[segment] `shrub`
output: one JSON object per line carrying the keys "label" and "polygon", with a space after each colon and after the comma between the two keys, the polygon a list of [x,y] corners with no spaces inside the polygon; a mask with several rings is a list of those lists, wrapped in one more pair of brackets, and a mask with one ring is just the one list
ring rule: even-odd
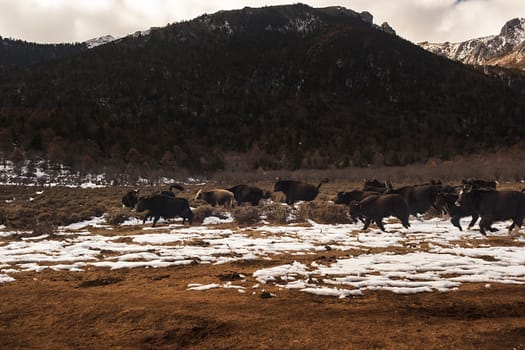
{"label": "shrub", "polygon": [[293,209],[290,206],[277,203],[273,203],[263,207],[262,212],[268,222],[274,224],[284,224],[290,221],[293,213]]}
{"label": "shrub", "polygon": [[56,225],[54,225],[48,222],[40,222],[34,226],[32,230],[32,235],[35,236],[47,235],[51,235],[55,232],[57,228]]}
{"label": "shrub", "polygon": [[7,213],[4,209],[0,208],[0,225],[4,225],[6,224],[8,220],[7,219]]}
{"label": "shrub", "polygon": [[211,205],[202,205],[192,210],[194,216],[193,221],[193,222],[198,224],[202,223],[205,218],[210,216],[214,216],[218,217],[222,219],[226,219],[228,216],[227,212],[225,210],[210,206]]}
{"label": "shrub", "polygon": [[237,207],[232,210],[232,214],[238,224],[243,225],[251,225],[255,224],[259,222],[261,218],[260,217],[259,209],[257,207],[249,206],[244,206],[240,207]]}
{"label": "shrub", "polygon": [[10,208],[9,216],[8,216],[7,220],[10,224],[15,223],[18,225],[12,225],[17,228],[27,229],[32,228],[37,220],[37,216],[38,212],[34,209],[30,208],[26,208],[18,206]]}
{"label": "shrub", "polygon": [[130,212],[128,208],[116,207],[114,208],[109,208],[106,213],[105,216],[105,220],[108,224],[113,225],[118,225],[122,223],[127,220],[130,216]]}
{"label": "shrub", "polygon": [[351,223],[348,214],[348,206],[339,204],[335,204],[328,202],[316,200],[317,201],[306,202],[300,205],[297,211],[297,216],[299,220],[304,221],[310,219],[316,222],[324,224],[338,224]]}

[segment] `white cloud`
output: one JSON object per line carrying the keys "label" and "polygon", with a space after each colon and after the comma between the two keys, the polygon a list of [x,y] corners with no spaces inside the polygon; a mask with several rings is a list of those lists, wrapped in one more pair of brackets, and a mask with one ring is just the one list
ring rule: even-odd
{"label": "white cloud", "polygon": [[[88,1],[74,0],[0,0],[0,35],[38,42],[64,42],[81,41],[98,36],[109,34],[119,36],[146,29],[152,26],[163,26],[169,23],[193,18],[202,14],[251,6],[256,7],[292,3],[296,1],[282,0],[242,0],[195,0],[191,1],[179,0],[92,0]],[[376,23],[389,22],[398,34],[412,41],[458,41],[497,33],[506,21],[515,17],[525,17],[525,0],[398,0],[394,1],[376,0],[339,0],[336,4],[360,11],[368,11],[372,13]],[[311,0],[304,2],[315,7],[331,6],[335,4],[333,0]]]}

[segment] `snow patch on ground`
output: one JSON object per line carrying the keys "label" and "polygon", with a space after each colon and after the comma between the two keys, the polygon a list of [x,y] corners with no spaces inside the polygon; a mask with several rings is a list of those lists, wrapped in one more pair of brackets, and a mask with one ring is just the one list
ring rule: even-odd
{"label": "snow patch on ground", "polygon": [[[132,235],[118,235],[116,230],[105,224],[104,217],[95,217],[89,220],[59,228],[54,235],[31,236],[31,232],[11,232],[0,226],[0,283],[13,282],[18,272],[27,271],[39,272],[48,269],[81,272],[92,266],[114,269],[131,268],[156,268],[196,263],[207,264],[222,264],[234,261],[255,259],[270,260],[279,255],[310,255],[320,252],[331,252],[333,258],[324,261],[320,254],[310,263],[293,262],[257,270],[252,276],[260,285],[269,284],[280,288],[293,289],[314,294],[344,298],[363,294],[372,290],[385,290],[400,294],[431,292],[447,292],[457,289],[464,283],[483,283],[490,286],[495,283],[525,284],[525,249],[523,235],[513,238],[514,245],[498,246],[498,240],[488,239],[500,236],[507,238],[506,222],[495,224],[499,231],[486,237],[475,231],[459,231],[447,221],[439,218],[423,221],[412,220],[410,229],[405,229],[397,222],[385,224],[388,232],[384,233],[375,228],[362,232],[362,224],[326,225],[309,221],[307,225],[262,226],[231,229],[218,228],[215,223],[229,223],[234,220],[231,216],[225,219],[213,218],[198,226],[181,225],[180,221],[166,223],[154,228],[135,219],[127,220],[122,226],[138,225],[139,233]],[[219,284],[192,284],[187,287],[191,290],[206,290],[214,288],[232,288],[242,292],[245,286],[228,282]],[[96,228],[99,234],[90,233],[90,228]],[[466,227],[468,218],[461,222]]]}

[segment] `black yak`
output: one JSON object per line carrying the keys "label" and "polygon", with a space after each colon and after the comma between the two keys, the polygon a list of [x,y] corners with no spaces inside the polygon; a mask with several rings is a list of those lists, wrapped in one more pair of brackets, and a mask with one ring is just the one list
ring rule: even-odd
{"label": "black yak", "polygon": [[353,201],[360,201],[366,197],[367,197],[371,195],[377,195],[381,193],[374,191],[369,191],[353,190],[351,191],[342,191],[338,192],[336,198],[334,202],[336,204],[344,204],[348,205]]}
{"label": "black yak", "polygon": [[174,188],[180,191],[184,191],[184,187],[182,185],[178,184],[172,184],[169,188],[169,190],[164,190],[159,192],[159,194],[174,197],[177,195],[173,192],[173,188]]}
{"label": "black yak", "polygon": [[405,228],[409,228],[410,224],[408,219],[409,215],[409,209],[403,197],[397,194],[387,194],[385,195],[373,195],[365,198],[359,202],[357,201],[351,202],[349,208],[349,213],[355,223],[359,217],[359,219],[364,219],[364,225],[363,229],[367,229],[372,222],[375,222],[381,231],[385,232],[385,228],[381,220],[385,217],[393,216],[397,217]]}
{"label": "black yak", "polygon": [[365,180],[364,184],[363,191],[368,191],[382,193],[393,187],[392,186],[391,184],[387,182],[382,182],[376,179],[372,179],[374,180]]}
{"label": "black yak", "polygon": [[316,186],[309,184],[291,180],[280,180],[275,183],[274,188],[274,192],[283,192],[286,198],[286,203],[290,205],[297,201],[310,201],[314,200],[317,196],[319,192],[320,187],[323,183],[327,183],[329,181],[326,177]]}
{"label": "black yak", "polygon": [[123,206],[130,208],[134,208],[138,200],[138,194],[139,190],[137,189],[135,189],[135,190],[127,192],[122,198],[122,202]]}
{"label": "black yak", "polygon": [[140,197],[136,205],[137,212],[142,212],[147,210],[148,212],[144,218],[143,225],[148,217],[154,217],[152,228],[153,228],[161,216],[166,219],[177,217],[183,217],[183,225],[187,219],[190,225],[193,223],[193,215],[188,202],[186,199],[157,194],[149,197]]}
{"label": "black yak", "polygon": [[458,194],[454,193],[438,193],[434,206],[439,212],[444,211],[450,216],[452,225],[457,226],[461,232],[462,228],[460,223],[460,219],[471,215],[472,219],[468,226],[469,230],[475,223],[479,217],[479,216],[475,209],[471,206],[464,205],[462,206],[457,206],[456,202],[459,196]]}
{"label": "black yak", "polygon": [[238,205],[242,205],[244,203],[249,203],[253,206],[256,206],[262,198],[270,198],[271,194],[269,191],[264,191],[258,187],[241,184],[242,185],[237,185],[227,189],[229,191],[233,193]]}
{"label": "black yak", "polygon": [[498,182],[494,180],[471,179],[464,179],[463,178],[462,183],[463,188],[468,190],[471,189],[478,189],[483,188],[492,189],[496,189]]}
{"label": "black yak", "polygon": [[515,227],[521,228],[525,214],[525,194],[520,191],[499,191],[491,189],[472,189],[461,191],[456,204],[460,206],[473,207],[481,218],[479,225],[481,234],[486,235],[486,230],[493,231],[491,227],[492,223],[496,221],[502,221],[511,219],[513,221],[509,229],[509,235]]}
{"label": "black yak", "polygon": [[395,189],[391,189],[385,192],[387,194],[397,194],[401,195],[406,202],[408,206],[410,214],[416,217],[418,214],[422,214],[428,211],[433,205],[435,201],[436,197],[438,193],[443,192],[444,187],[440,185],[422,185],[418,186],[406,186]]}

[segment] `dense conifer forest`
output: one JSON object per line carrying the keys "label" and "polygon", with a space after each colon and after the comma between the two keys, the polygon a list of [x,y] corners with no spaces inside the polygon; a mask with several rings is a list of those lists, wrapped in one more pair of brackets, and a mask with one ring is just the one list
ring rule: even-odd
{"label": "dense conifer forest", "polygon": [[0,37],[0,70],[5,69],[10,69],[28,66],[36,63],[59,59],[69,55],[80,53],[82,51],[87,49],[86,45],[81,43],[71,44],[39,44],[16,39],[18,40]]}

